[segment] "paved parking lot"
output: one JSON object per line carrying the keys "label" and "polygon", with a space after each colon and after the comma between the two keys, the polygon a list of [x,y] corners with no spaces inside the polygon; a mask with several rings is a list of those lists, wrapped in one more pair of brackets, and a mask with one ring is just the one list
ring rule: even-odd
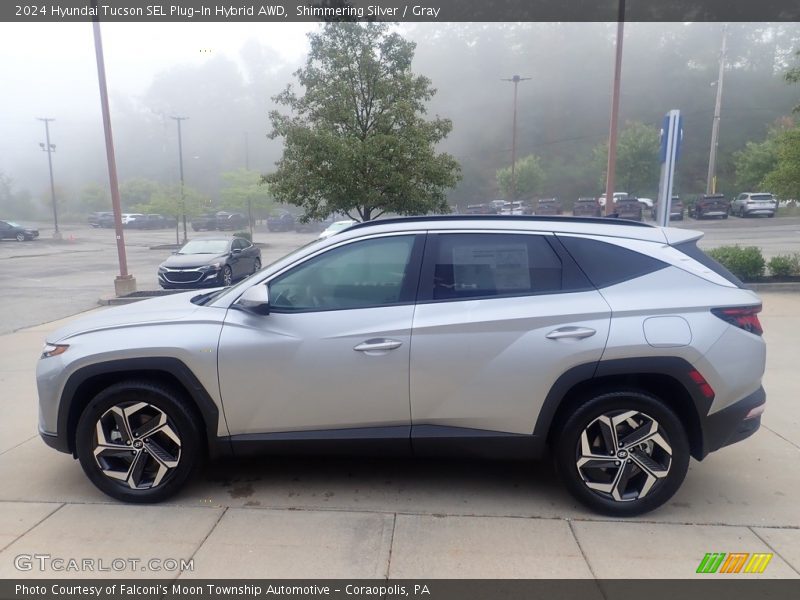
{"label": "paved parking lot", "polygon": [[86,574],[35,570],[21,573],[15,566],[16,557],[39,553],[69,559],[194,559],[194,569],[155,573],[132,570],[94,574],[99,576],[220,577],[463,577],[486,578],[517,577],[635,578],[692,577],[705,552],[771,552],[775,555],[762,577],[800,577],[800,405],[797,401],[796,340],[800,331],[800,294],[764,294],[763,324],[769,351],[765,382],[769,402],[762,429],[750,439],[691,465],[685,484],[672,501],[658,511],[630,521],[601,518],[577,506],[557,482],[548,464],[451,461],[294,459],[271,458],[212,464],[176,498],[160,506],[123,505],[109,500],[88,483],[77,462],[44,446],[36,434],[35,362],[46,334],[61,323],[48,323],[0,336],[0,482],[0,577],[60,577]]}

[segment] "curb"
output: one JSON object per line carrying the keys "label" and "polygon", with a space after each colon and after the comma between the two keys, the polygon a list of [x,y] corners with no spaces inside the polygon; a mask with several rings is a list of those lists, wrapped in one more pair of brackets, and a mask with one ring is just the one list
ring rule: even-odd
{"label": "curb", "polygon": [[129,304],[144,300],[183,292],[192,291],[187,289],[176,289],[174,290],[140,291],[130,295],[120,297],[112,295],[101,296],[98,300],[97,304],[103,306],[116,306]]}
{"label": "curb", "polygon": [[749,289],[756,292],[772,292],[795,293],[800,292],[800,282],[771,282],[769,283],[746,283],[745,286]]}

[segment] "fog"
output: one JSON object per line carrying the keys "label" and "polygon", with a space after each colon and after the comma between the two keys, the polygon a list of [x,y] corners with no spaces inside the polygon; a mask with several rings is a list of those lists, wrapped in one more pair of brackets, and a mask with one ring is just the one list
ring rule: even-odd
{"label": "fog", "polygon": [[[539,154],[547,171],[547,196],[599,195],[602,175],[593,161],[593,149],[607,139],[616,24],[588,23],[556,24],[425,23],[396,26],[400,33],[417,43],[414,71],[429,77],[438,91],[428,111],[453,120],[453,132],[440,147],[461,161],[463,180],[450,194],[451,203],[465,204],[497,197],[496,170],[510,163],[512,84],[501,80],[516,74],[532,78],[519,84],[518,155]],[[267,174],[281,153],[281,140],[268,140],[270,99],[293,80],[292,73],[302,65],[307,47],[306,33],[322,27],[317,24],[198,23],[130,24],[102,24],[113,125],[120,181],[142,178],[170,184],[178,179],[177,131],[172,116],[182,116],[185,183],[216,200],[223,172],[245,167]],[[11,180],[14,193],[27,193],[37,210],[49,201],[47,159],[39,144],[44,141],[44,126],[36,117],[50,117],[55,179],[60,201],[75,204],[85,186],[108,184],[91,24],[0,24],[0,82],[0,173]],[[627,23],[626,27],[620,122],[637,121],[657,126],[668,109],[682,109],[685,119],[685,144],[678,171],[678,185],[686,192],[704,189],[722,24]],[[762,140],[769,126],[800,102],[800,89],[786,85],[781,76],[800,43],[799,24],[732,24],[729,31],[729,65],[726,75],[718,165],[721,187],[733,193],[733,154],[751,140]]]}

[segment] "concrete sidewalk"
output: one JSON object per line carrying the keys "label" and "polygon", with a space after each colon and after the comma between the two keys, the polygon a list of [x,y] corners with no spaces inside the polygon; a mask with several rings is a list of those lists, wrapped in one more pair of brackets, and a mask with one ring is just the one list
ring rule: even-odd
{"label": "concrete sidewalk", "polygon": [[[706,552],[775,553],[762,577],[800,577],[800,405],[797,401],[797,339],[800,335],[800,295],[763,294],[765,310],[761,317],[768,346],[767,390],[768,406],[761,430],[749,440],[692,464],[684,486],[668,505],[637,520],[621,521],[598,517],[574,503],[556,480],[548,464],[394,460],[265,459],[213,464],[178,497],[160,506],[123,505],[109,500],[89,483],[77,462],[46,447],[37,437],[34,366],[46,334],[60,324],[54,322],[0,337],[0,479],[6,483],[0,489],[0,577],[143,577],[506,578],[690,578]],[[20,571],[27,555],[48,554],[53,558],[102,561],[107,568],[113,559],[150,561],[193,559],[193,568],[142,571],[141,566],[91,573],[40,570],[35,558],[30,571]]]}

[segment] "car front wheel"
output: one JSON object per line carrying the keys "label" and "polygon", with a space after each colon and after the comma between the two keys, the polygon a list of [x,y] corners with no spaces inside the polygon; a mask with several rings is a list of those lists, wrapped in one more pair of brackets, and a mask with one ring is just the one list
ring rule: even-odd
{"label": "car front wheel", "polygon": [[232,276],[232,270],[230,266],[226,265],[223,270],[220,276],[222,285],[226,287],[231,285],[233,277]]}
{"label": "car front wheel", "polygon": [[20,242],[24,242],[26,240],[26,236],[23,233],[19,232],[21,233],[17,233],[15,237],[16,241]]}
{"label": "car front wheel", "polygon": [[594,397],[579,407],[565,422],[555,443],[555,457],[557,469],[566,486],[575,498],[593,510],[610,516],[627,517],[644,513],[659,507],[672,497],[686,477],[690,455],[689,442],[683,425],[676,415],[656,397],[646,393],[632,390],[605,393]]}
{"label": "car front wheel", "polygon": [[181,396],[171,389],[146,381],[128,381],[112,385],[99,393],[84,410],[78,422],[75,439],[76,451],[82,467],[91,481],[105,494],[122,501],[140,503],[159,502],[175,494],[184,484],[199,464],[202,450],[201,435],[197,421]]}

